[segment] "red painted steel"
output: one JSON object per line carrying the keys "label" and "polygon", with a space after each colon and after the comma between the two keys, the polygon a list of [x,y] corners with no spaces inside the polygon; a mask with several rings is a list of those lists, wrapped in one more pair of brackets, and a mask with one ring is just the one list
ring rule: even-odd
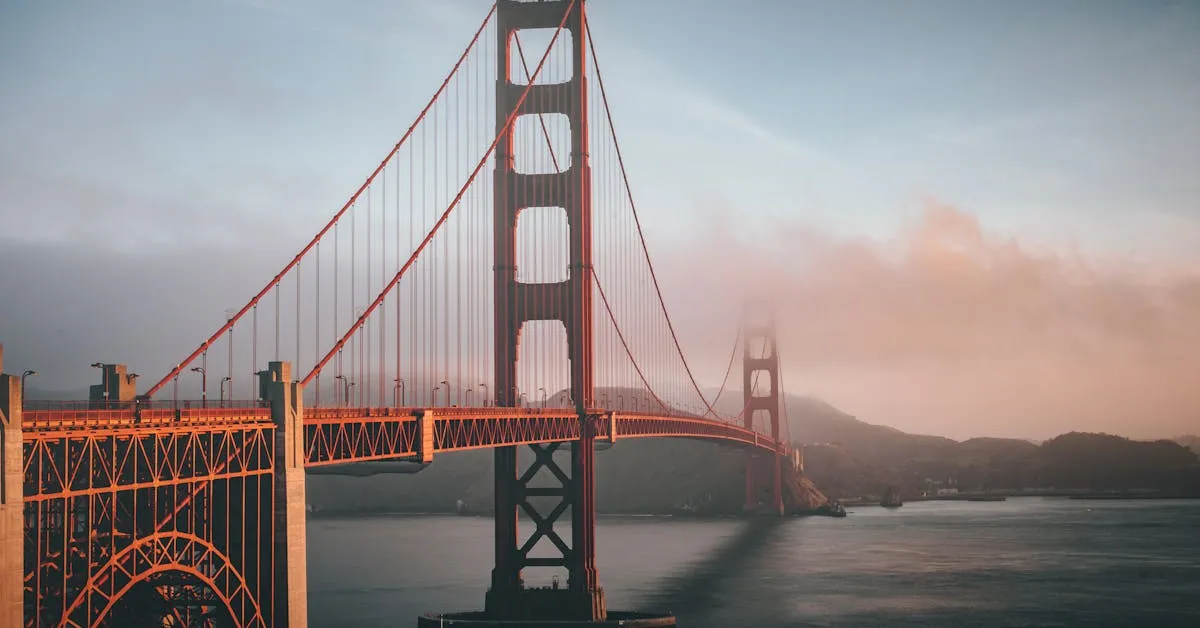
{"label": "red painted steel", "polygon": [[[385,408],[318,408],[305,410],[306,465],[313,466],[408,458],[418,455],[417,431],[420,415],[426,412],[433,414],[435,453],[440,453],[579,440],[581,423],[574,409],[559,408],[533,409],[496,407],[476,408]],[[616,439],[668,437],[718,441],[749,448],[771,455],[786,449],[776,441],[752,430],[723,422],[694,416],[615,412]],[[608,411],[599,407],[584,410],[587,424],[591,425],[594,439],[613,439]]]}
{"label": "red painted steel", "polygon": [[[242,625],[270,625],[270,607],[260,608],[270,585],[270,535],[274,425],[262,409],[209,409],[189,411],[142,410],[142,419],[126,410],[91,411],[83,428],[72,412],[32,411],[24,425],[26,528],[26,614],[28,626],[56,624],[89,626],[122,609],[119,599],[140,587],[154,589],[181,606],[162,610],[180,614],[218,603]],[[553,443],[578,442],[584,425],[599,439],[670,437],[721,441],[774,454],[784,449],[774,441],[743,427],[698,417],[585,409],[583,422],[573,409],[475,408],[316,408],[305,411],[305,456],[309,466],[410,458],[419,454],[417,437],[420,415],[432,412],[434,453],[527,445],[544,454]],[[557,517],[544,512],[541,539],[554,540],[547,523]],[[530,558],[528,565],[549,564]],[[534,467],[549,465],[543,457]]]}
{"label": "red painted steel", "polygon": [[[779,360],[774,313],[765,311],[761,303],[747,304],[745,324],[743,350],[744,426],[752,432],[755,411],[762,411],[768,414],[771,438],[775,442],[780,442],[780,412],[782,400]],[[785,452],[781,448],[773,454],[773,471],[769,479],[760,478],[755,470],[759,467],[753,463],[753,453],[747,454],[745,510],[756,510],[759,506],[759,491],[761,486],[769,481],[771,490],[770,501],[766,506],[781,516],[784,512],[782,493],[782,458]],[[758,374],[766,374],[765,391],[757,385]],[[758,358],[754,356],[755,342],[761,343],[761,352]]]}
{"label": "red painted steel", "polygon": [[[584,0],[526,3],[500,0],[497,13],[496,156],[494,196],[494,290],[495,396],[499,407],[518,404],[518,360],[523,325],[532,321],[561,321],[566,331],[570,397],[575,416],[539,418],[515,422],[463,422],[449,436],[463,439],[462,447],[475,447],[476,438],[497,437],[506,443],[494,453],[495,491],[495,562],[485,606],[489,616],[514,619],[557,615],[586,620],[604,620],[606,609],[595,566],[594,456],[595,429],[586,409],[593,406],[592,201],[588,143],[586,14]],[[561,207],[567,223],[568,277],[556,283],[523,283],[517,276],[517,231],[520,212],[533,207]],[[543,113],[564,115],[570,127],[570,166],[552,173],[521,173],[516,166],[513,120],[521,113],[538,115],[543,134],[546,130]],[[568,587],[555,595],[563,600],[539,613],[530,608],[521,570],[533,566],[566,567]],[[511,76],[517,61],[525,62],[513,44],[522,29],[555,28],[537,71],[526,77]],[[537,96],[528,109],[523,108],[550,53],[565,30],[571,38],[571,75],[567,81],[536,86]],[[556,433],[572,440],[570,470],[560,469],[552,458],[554,447],[535,446],[530,421],[538,422],[542,432]],[[530,501],[530,482],[545,467],[560,486],[540,496],[558,498],[547,512]],[[569,545],[551,529],[554,521],[570,507],[572,537]],[[524,545],[518,541],[518,513],[524,512],[535,521],[536,531]],[[519,474],[516,444],[530,444],[536,458],[532,466]],[[543,539],[556,557],[533,559],[530,555]],[[521,246],[548,247],[548,242],[531,242]]]}
{"label": "red painted steel", "polygon": [[[149,410],[143,423],[124,410],[97,411],[82,418],[69,412],[32,411],[23,425],[26,597],[26,626],[63,625],[67,626],[120,625],[148,612],[146,606],[130,607],[136,600],[154,600],[160,605],[149,612],[165,617],[215,612],[243,626],[271,626],[271,611],[259,607],[261,599],[269,599],[269,572],[273,557],[264,535],[271,529],[274,426],[269,417],[229,416],[219,409],[209,408],[213,416],[160,416],[163,411]],[[169,513],[170,528],[158,529],[157,522]]]}

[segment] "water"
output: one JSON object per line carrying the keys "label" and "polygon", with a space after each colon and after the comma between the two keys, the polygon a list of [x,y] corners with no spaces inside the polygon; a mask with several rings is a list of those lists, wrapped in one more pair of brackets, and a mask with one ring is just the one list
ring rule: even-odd
{"label": "water", "polygon": [[[1200,626],[1200,500],[1158,501],[1082,501],[1024,498],[992,503],[958,502],[909,503],[899,509],[857,508],[845,519],[818,518],[757,521],[731,519],[703,521],[645,517],[602,518],[598,524],[598,569],[611,609],[673,610],[683,626],[696,628],[750,626],[1053,626],[1086,625]],[[415,626],[415,616],[426,611],[471,610],[481,608],[492,562],[492,521],[484,518],[394,516],[309,520],[309,622],[316,627]]]}

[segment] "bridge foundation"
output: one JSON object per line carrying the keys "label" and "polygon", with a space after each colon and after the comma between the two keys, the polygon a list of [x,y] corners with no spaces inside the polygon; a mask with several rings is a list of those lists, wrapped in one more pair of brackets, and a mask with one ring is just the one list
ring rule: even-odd
{"label": "bridge foundation", "polygon": [[271,362],[267,371],[262,373],[264,390],[271,407],[275,424],[274,463],[274,626],[296,628],[307,627],[307,546],[306,533],[303,410],[303,396],[300,384],[292,380],[290,362]]}
{"label": "bridge foundation", "polygon": [[[23,564],[25,554],[23,524],[22,410],[22,394],[19,376],[0,374],[0,626],[24,626],[23,609],[24,602],[23,579],[24,575]],[[2,372],[2,348],[0,348],[0,372]]]}

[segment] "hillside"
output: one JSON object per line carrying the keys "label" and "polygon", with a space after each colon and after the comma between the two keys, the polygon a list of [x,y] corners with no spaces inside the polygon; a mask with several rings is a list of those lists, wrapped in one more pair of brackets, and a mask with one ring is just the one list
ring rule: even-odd
{"label": "hillside", "polygon": [[825,493],[835,498],[876,497],[889,485],[895,485],[909,498],[940,489],[953,489],[965,491],[1041,489],[1095,491],[1154,490],[1175,493],[1200,494],[1200,462],[1195,451],[1171,441],[1136,441],[1113,435],[1076,433],[1061,435],[1040,445],[1018,439],[978,438],[960,442],[938,437],[914,435],[860,421],[817,400],[790,398],[788,407],[792,433],[804,444],[805,472]]}
{"label": "hillside", "polygon": [[1200,455],[1200,436],[1194,435],[1177,436],[1173,441],[1188,448]]}

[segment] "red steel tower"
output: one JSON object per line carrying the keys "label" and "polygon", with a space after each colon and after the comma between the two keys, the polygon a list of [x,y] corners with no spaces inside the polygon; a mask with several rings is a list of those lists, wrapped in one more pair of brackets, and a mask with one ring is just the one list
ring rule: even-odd
{"label": "red steel tower", "polygon": [[[750,430],[755,429],[753,423],[756,412],[765,411],[769,417],[772,440],[780,442],[780,394],[779,360],[774,313],[756,304],[747,304],[743,337],[743,350],[744,427]],[[760,492],[765,489],[766,479],[762,477],[763,466],[756,463],[755,453],[751,451],[747,453],[746,470],[745,511],[758,510]],[[777,450],[773,457],[770,502],[766,507],[778,514],[783,515],[781,453]]]}
{"label": "red steel tower", "polygon": [[[586,58],[587,44],[584,0],[529,2],[499,0],[497,7],[498,76],[496,90],[498,144],[494,177],[494,223],[495,405],[513,407],[518,401],[517,365],[522,324],[533,320],[559,321],[565,326],[570,364],[570,393],[580,421],[580,439],[571,443],[570,470],[562,470],[552,457],[559,444],[532,447],[535,460],[520,474],[516,446],[495,449],[495,562],[485,612],[492,618],[560,617],[587,620],[603,620],[607,613],[595,566],[594,427],[586,412],[593,400],[591,177],[589,163]],[[517,281],[517,221],[522,210],[534,207],[562,208],[568,224],[569,275],[563,282],[531,283]],[[519,115],[560,114],[569,120],[571,141],[569,165],[558,173],[520,173],[515,166],[513,125],[506,122],[520,101]],[[560,39],[569,41],[573,60],[571,78],[564,82],[533,85],[522,103],[520,98],[528,81],[512,75],[512,68],[521,68],[513,36],[522,29],[557,28],[561,25]],[[522,579],[523,567],[565,567],[568,573],[567,589],[525,589]],[[518,544],[518,512],[526,513],[537,527],[526,543]],[[570,509],[572,534],[569,546],[554,529],[554,521]],[[534,488],[529,481],[543,468],[552,472],[561,486]],[[559,498],[551,510],[541,513],[528,498]],[[537,545],[552,545],[555,557],[532,557],[531,551]],[[536,247],[546,243],[530,242],[521,245]]]}

